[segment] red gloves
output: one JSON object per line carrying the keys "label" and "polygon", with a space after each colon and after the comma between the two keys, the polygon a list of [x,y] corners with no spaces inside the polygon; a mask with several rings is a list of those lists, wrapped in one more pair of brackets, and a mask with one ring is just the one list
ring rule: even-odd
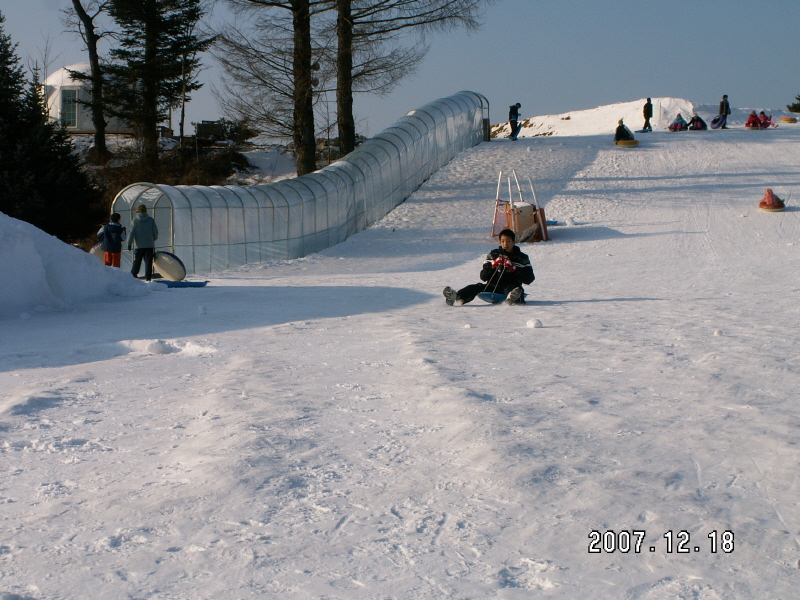
{"label": "red gloves", "polygon": [[508,257],[504,256],[499,256],[492,262],[492,266],[494,269],[503,268],[510,272],[514,272],[515,268],[512,262]]}

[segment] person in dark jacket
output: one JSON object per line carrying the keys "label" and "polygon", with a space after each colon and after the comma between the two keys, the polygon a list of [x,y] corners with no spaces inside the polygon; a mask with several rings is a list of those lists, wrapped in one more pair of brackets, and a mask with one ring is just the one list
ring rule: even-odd
{"label": "person in dark jacket", "polygon": [[510,138],[512,141],[516,141],[521,128],[518,124],[519,116],[519,110],[521,106],[520,102],[510,106],[509,115],[509,123],[511,130]]}
{"label": "person in dark jacket", "polygon": [[104,252],[104,265],[120,268],[121,255],[122,249],[122,243],[126,238],[126,229],[120,223],[121,217],[119,213],[113,213],[110,217],[110,222],[102,227],[97,235],[101,243],[101,247]]}
{"label": "person in dark jacket", "polygon": [[134,258],[131,272],[137,279],[143,261],[145,268],[145,280],[150,281],[152,277],[153,260],[155,251],[155,242],[158,238],[158,231],[155,220],[147,214],[147,207],[143,204],[139,204],[137,208],[137,214],[133,221],[128,244],[128,251],[135,244]]}
{"label": "person in dark jacket", "polygon": [[653,115],[653,106],[650,98],[648,98],[643,108],[644,125],[641,132],[651,132],[652,128],[650,122]]}
{"label": "person in dark jacket", "polygon": [[515,245],[515,233],[508,228],[499,233],[500,247],[493,250],[486,256],[479,278],[486,283],[478,283],[467,286],[457,291],[448,286],[444,288],[443,294],[448,305],[462,305],[472,301],[481,291],[493,292],[506,295],[506,304],[525,304],[523,284],[531,284],[535,278],[530,261],[528,256],[520,251],[519,247]]}
{"label": "person in dark jacket", "polygon": [[731,114],[731,111],[727,95],[723,95],[719,108],[719,115],[721,118],[721,126],[718,128],[724,129],[728,129],[726,124],[727,120],[727,116]]}
{"label": "person in dark jacket", "polygon": [[688,124],[688,130],[707,130],[707,125],[705,121],[694,112]]}
{"label": "person in dark jacket", "polygon": [[632,132],[630,130],[624,123],[621,118],[618,122],[618,126],[615,131],[615,141],[627,141],[635,139]]}

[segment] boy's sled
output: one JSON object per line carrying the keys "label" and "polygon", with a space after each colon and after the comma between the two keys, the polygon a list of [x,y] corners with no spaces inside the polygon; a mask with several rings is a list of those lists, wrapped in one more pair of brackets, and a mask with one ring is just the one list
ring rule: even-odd
{"label": "boy's sled", "polygon": [[726,121],[726,119],[723,119],[722,115],[717,115],[711,120],[710,124],[710,128],[713,129],[717,129],[723,125]]}
{"label": "boy's sled", "polygon": [[495,304],[503,302],[506,298],[505,294],[498,293],[485,291],[478,294],[477,297],[482,300],[486,302],[491,304]]}
{"label": "boy's sled", "polygon": [[618,146],[625,147],[635,147],[639,145],[639,141],[634,139],[635,140],[620,140],[616,141],[616,145]]}
{"label": "boy's sled", "polygon": [[168,252],[159,250],[155,252],[154,261],[154,265],[159,274],[165,279],[176,282],[182,281],[186,276],[186,270],[185,266],[177,256]]}

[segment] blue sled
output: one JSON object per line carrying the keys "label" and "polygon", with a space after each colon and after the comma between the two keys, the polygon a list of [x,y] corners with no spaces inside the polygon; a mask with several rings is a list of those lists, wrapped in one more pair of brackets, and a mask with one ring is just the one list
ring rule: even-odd
{"label": "blue sled", "polygon": [[506,299],[506,295],[498,293],[492,292],[481,292],[476,296],[485,302],[494,304],[502,302]]}
{"label": "blue sled", "polygon": [[198,287],[203,287],[207,285],[208,281],[179,281],[159,280],[159,282],[164,284],[171,288]]}

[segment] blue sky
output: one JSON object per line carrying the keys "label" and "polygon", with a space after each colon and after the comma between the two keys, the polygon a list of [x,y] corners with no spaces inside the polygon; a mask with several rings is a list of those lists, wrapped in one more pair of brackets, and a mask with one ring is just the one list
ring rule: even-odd
{"label": "blue sky", "polygon": [[[796,0],[764,0],[760,2],[689,0],[502,0],[486,10],[484,26],[476,33],[455,31],[430,38],[431,50],[415,75],[386,97],[360,96],[355,103],[360,132],[374,136],[405,113],[432,100],[466,89],[484,94],[490,101],[492,123],[505,120],[510,103],[521,102],[523,117],[566,112],[651,96],[678,97],[705,104],[718,102],[724,92],[735,107],[784,109],[800,91],[800,69],[797,65],[796,54],[800,17]],[[63,31],[59,9],[70,4],[69,0],[0,0],[0,10],[6,17],[5,31],[19,44],[18,53],[23,60],[40,59],[47,39],[51,39],[51,70],[86,59],[79,40]],[[197,93],[188,113],[191,121],[221,117],[209,87],[219,78],[209,56],[204,77],[206,88]]]}

